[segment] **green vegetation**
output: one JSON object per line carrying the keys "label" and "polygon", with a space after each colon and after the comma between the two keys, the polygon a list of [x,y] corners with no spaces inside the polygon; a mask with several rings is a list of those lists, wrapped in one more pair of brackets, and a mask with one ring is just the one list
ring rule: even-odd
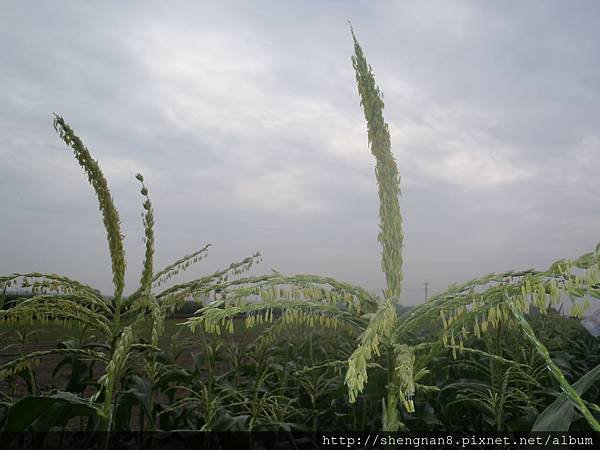
{"label": "green vegetation", "polygon": [[[526,270],[492,274],[451,287],[412,309],[400,308],[402,273],[402,221],[400,213],[400,181],[383,115],[384,103],[371,70],[352,29],[355,53],[352,60],[367,126],[370,149],[376,160],[382,260],[387,286],[382,299],[355,285],[320,275],[285,275],[277,272],[255,276],[242,275],[261,259],[258,253],[213,274],[158,290],[161,285],[206,255],[208,245],[157,272],[154,268],[154,214],[143,175],[135,176],[141,184],[146,251],[138,289],[131,296],[123,296],[125,261],[119,218],[102,171],[84,144],[59,115],[53,121],[60,138],[72,149],[96,193],[107,233],[115,294],[109,298],[75,280],[55,274],[28,273],[0,276],[2,336],[12,354],[0,361],[0,423],[4,430],[88,429],[105,432],[98,448],[109,448],[109,431],[134,429],[269,430],[310,429],[461,430],[600,429],[597,380],[599,373],[598,339],[589,336],[576,319],[562,317],[555,311],[563,294],[573,301],[572,314],[581,317],[590,297],[600,298],[600,246],[575,260],[559,260],[544,271]],[[209,302],[185,321],[167,319],[188,300],[209,298]],[[30,290],[29,298],[7,300],[3,296],[13,285]],[[51,348],[38,349],[35,344],[50,341]]]}

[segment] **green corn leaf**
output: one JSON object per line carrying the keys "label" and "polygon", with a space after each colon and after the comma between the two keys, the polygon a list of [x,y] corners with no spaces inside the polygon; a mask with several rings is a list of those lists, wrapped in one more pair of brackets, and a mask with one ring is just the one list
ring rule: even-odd
{"label": "green corn leaf", "polygon": [[8,412],[6,422],[3,431],[12,432],[17,432],[24,431],[40,418],[51,413],[53,424],[45,424],[51,426],[55,424],[59,424],[72,417],[85,416],[93,416],[97,414],[97,409],[86,400],[79,397],[69,392],[59,392],[49,397],[34,396],[29,396],[21,399],[11,406]]}
{"label": "green corn leaf", "polygon": [[[573,404],[566,395],[563,393],[549,406],[539,415],[531,431],[568,431],[573,420],[575,410]],[[581,396],[597,381],[600,379],[600,364],[583,376],[573,385],[574,390]]]}

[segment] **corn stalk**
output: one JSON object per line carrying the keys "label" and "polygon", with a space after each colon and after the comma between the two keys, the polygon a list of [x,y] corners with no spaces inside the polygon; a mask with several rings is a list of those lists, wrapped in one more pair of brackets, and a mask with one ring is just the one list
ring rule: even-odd
{"label": "corn stalk", "polygon": [[[0,379],[11,375],[26,367],[30,367],[44,355],[69,353],[81,357],[100,360],[106,364],[105,372],[98,381],[98,390],[89,400],[100,419],[99,429],[102,433],[100,448],[109,448],[109,432],[113,430],[114,405],[119,391],[121,381],[134,359],[147,356],[148,351],[154,355],[163,331],[164,319],[190,297],[184,286],[215,289],[227,276],[244,273],[260,260],[259,253],[232,265],[227,269],[195,280],[186,284],[156,292],[154,290],[205,257],[209,245],[178,260],[155,273],[154,268],[154,212],[142,174],[135,175],[142,186],[145,253],[139,288],[130,296],[124,297],[126,262],[119,216],[105,178],[98,163],[80,139],[62,117],[55,115],[54,127],[60,137],[73,151],[76,159],[84,170],[96,194],[105,229],[110,253],[114,289],[113,298],[104,297],[98,290],[63,275],[36,272],[16,273],[0,277],[0,290],[3,294],[2,302],[7,288],[19,286],[28,290],[34,295],[0,310],[0,322],[11,324],[38,324],[53,323],[69,327],[78,324],[94,331],[109,344],[109,350],[95,352],[72,349],[56,349],[44,352],[32,352],[0,366]],[[144,324],[149,316],[151,324],[151,346],[143,342]]]}
{"label": "corn stalk", "polygon": [[[387,355],[387,401],[382,401],[382,425],[385,430],[392,431],[405,428],[398,415],[400,403],[408,413],[414,411],[412,396],[417,388],[429,393],[433,388],[417,384],[415,379],[423,374],[429,361],[447,348],[456,359],[460,352],[475,351],[464,346],[470,335],[478,336],[504,323],[522,330],[537,353],[544,358],[552,375],[593,429],[598,430],[598,423],[576,391],[571,388],[562,373],[550,358],[522,315],[533,306],[545,313],[547,309],[560,303],[562,293],[566,293],[572,301],[571,313],[579,318],[589,306],[589,296],[600,300],[600,243],[594,252],[587,253],[575,260],[559,260],[546,271],[524,270],[493,274],[452,286],[401,316],[397,316],[397,307],[400,303],[402,272],[402,220],[399,207],[400,179],[391,148],[389,131],[383,117],[384,102],[370,67],[351,27],[354,49],[352,60],[367,127],[369,147],[376,160],[376,178],[378,186],[380,229],[378,239],[382,246],[381,266],[386,278],[387,287],[382,298],[367,295],[360,287],[316,275],[284,276],[278,273],[245,279],[221,285],[222,301],[215,302],[200,310],[186,322],[193,329],[201,325],[208,332],[221,333],[221,326],[232,333],[234,316],[246,315],[248,325],[273,321],[273,310],[283,314],[272,329],[281,330],[281,325],[300,323],[315,325],[322,323],[345,323],[360,334],[357,347],[349,359],[346,377],[350,401],[354,402],[368,381],[368,369],[374,356],[380,356],[382,345]],[[434,321],[441,321],[442,329],[437,340],[410,348],[406,343],[411,335]],[[245,301],[251,296],[260,297],[260,306]],[[504,360],[501,355],[485,354],[493,360]],[[195,292],[198,288],[189,284],[183,288]]]}

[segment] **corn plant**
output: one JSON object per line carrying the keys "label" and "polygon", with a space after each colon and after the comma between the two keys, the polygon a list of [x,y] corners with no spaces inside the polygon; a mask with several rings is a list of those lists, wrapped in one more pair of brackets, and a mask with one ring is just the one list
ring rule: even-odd
{"label": "corn plant", "polygon": [[[221,298],[201,310],[186,322],[193,331],[197,326],[216,334],[223,330],[234,331],[234,317],[244,316],[247,327],[269,323],[267,337],[291,324],[350,329],[359,335],[358,344],[347,362],[346,382],[350,401],[355,402],[368,381],[368,367],[387,370],[387,395],[382,401],[382,428],[392,431],[406,428],[399,418],[398,409],[401,404],[408,413],[414,412],[413,396],[416,390],[430,392],[436,388],[418,383],[428,373],[427,364],[440,352],[449,350],[456,359],[461,352],[476,352],[488,358],[502,358],[489,352],[467,348],[469,336],[478,336],[501,324],[519,330],[544,362],[570,403],[582,414],[593,429],[600,430],[600,425],[578,393],[571,386],[533,331],[525,316],[532,305],[544,314],[550,306],[560,303],[561,293],[568,296],[572,302],[571,314],[580,317],[589,306],[589,297],[600,298],[600,246],[575,260],[559,260],[546,271],[526,270],[492,274],[458,285],[454,285],[401,316],[397,312],[400,301],[402,274],[402,220],[399,207],[400,179],[391,147],[388,127],[383,117],[383,97],[351,26],[354,49],[352,61],[367,127],[369,147],[376,160],[376,178],[378,186],[380,229],[378,239],[382,247],[381,267],[385,274],[387,286],[381,299],[360,287],[320,275],[298,275],[286,276],[274,270],[274,274],[239,279],[219,285]],[[433,322],[441,322],[442,330],[433,341],[410,344],[411,336]],[[188,292],[207,293],[207,287],[187,285]],[[385,366],[373,362],[383,354],[385,358]]]}
{"label": "corn plant", "polygon": [[[502,412],[510,401],[519,406],[523,399],[510,383],[526,384],[520,362],[507,359],[499,347],[492,344],[484,350],[468,346],[476,338],[504,328],[522,334],[530,345],[530,353],[563,392],[534,426],[541,430],[565,411],[572,416],[576,409],[594,430],[600,430],[596,416],[600,408],[580,397],[598,376],[597,366],[571,385],[525,316],[533,306],[543,314],[568,295],[573,305],[570,313],[579,317],[589,305],[589,297],[600,298],[600,247],[574,260],[561,259],[545,270],[521,270],[489,275],[447,288],[424,304],[402,313],[400,309],[402,274],[402,218],[400,212],[400,180],[383,111],[383,98],[352,27],[354,50],[352,62],[366,123],[370,150],[375,158],[379,203],[381,265],[387,284],[381,297],[361,287],[326,276],[310,274],[286,275],[279,273],[239,277],[261,259],[259,253],[206,276],[158,290],[166,282],[206,256],[208,245],[158,271],[154,270],[154,212],[142,174],[136,176],[142,187],[145,253],[139,287],[132,295],[124,296],[126,263],[119,217],[103,173],[84,144],[59,115],[53,124],[61,139],[70,147],[95,191],[107,234],[114,288],[111,298],[82,283],[61,275],[33,272],[0,276],[0,321],[7,324],[55,323],[89,329],[106,345],[60,345],[55,349],[26,353],[0,365],[0,379],[22,375],[29,387],[29,396],[17,400],[3,393],[0,404],[8,409],[3,428],[8,431],[64,425],[69,418],[89,416],[88,427],[105,432],[100,448],[108,446],[108,431],[119,429],[129,420],[133,403],[143,408],[151,429],[172,413],[193,412],[200,405],[203,411],[202,423],[193,417],[176,417],[181,425],[220,429],[220,417],[252,429],[288,426],[287,421],[300,414],[296,405],[280,394],[288,386],[308,397],[312,426],[318,427],[317,404],[332,389],[323,374],[345,368],[344,382],[349,403],[365,401],[369,379],[386,379],[381,412],[381,427],[391,431],[408,428],[403,418],[415,412],[414,393],[431,394],[440,388],[425,383],[435,357],[466,354],[488,359],[491,393],[482,390],[472,400],[488,408],[497,428],[503,428]],[[206,298],[214,300],[186,322],[189,327],[216,334],[235,331],[235,319],[242,317],[247,328],[258,326],[264,329],[255,348],[255,372],[249,377],[236,370],[231,378],[247,386],[235,392],[211,382],[213,362],[191,374],[177,367],[174,361],[165,364],[158,349],[166,317],[189,298]],[[310,341],[307,367],[295,367],[292,373],[280,363],[267,363],[266,354],[289,327],[321,327],[356,339],[354,347],[340,349],[337,359],[317,361]],[[49,355],[63,355],[73,366],[78,361],[104,365],[92,396],[78,388],[76,393],[62,391],[40,392],[35,382],[33,364]],[[16,285],[31,290],[33,297],[4,303],[6,290]],[[157,414],[152,396],[157,389],[170,396],[171,405]],[[421,330],[438,324],[440,330],[423,338]],[[238,416],[227,418],[227,401]],[[55,421],[41,417],[51,407]],[[235,368],[243,357],[231,352]],[[182,375],[171,383],[171,374]],[[184,391],[193,395],[175,398]],[[143,367],[145,377],[139,376],[139,367]],[[150,340],[145,338],[150,324]],[[265,386],[272,390],[263,396]]]}
{"label": "corn plant", "polygon": [[[97,391],[85,401],[67,392],[44,395],[37,392],[34,383],[30,389],[32,396],[14,402],[8,410],[5,426],[6,431],[18,431],[28,427],[43,414],[49,403],[70,404],[73,408],[65,410],[62,421],[76,415],[87,415],[97,419],[97,429],[107,433],[114,428],[115,405],[120,393],[120,384],[129,367],[137,360],[149,367],[156,367],[153,356],[157,350],[165,318],[189,297],[181,294],[181,285],[155,292],[157,288],[205,257],[210,244],[178,260],[159,271],[154,271],[154,217],[152,204],[142,174],[136,174],[144,200],[142,213],[144,229],[145,253],[139,287],[132,295],[124,296],[126,262],[119,216],[105,178],[97,162],[83,143],[61,116],[55,115],[54,128],[66,145],[72,149],[75,157],[85,172],[97,196],[109,246],[114,289],[113,298],[105,297],[92,287],[62,275],[35,272],[17,273],[0,277],[0,291],[5,292],[7,288],[18,286],[31,290],[32,297],[6,305],[0,311],[0,321],[6,325],[55,323],[69,327],[80,326],[96,334],[96,340],[107,342],[106,347],[82,348],[73,345],[23,354],[0,366],[0,380],[15,374],[25,373],[28,383],[32,383],[32,366],[48,355],[66,355],[88,361],[99,361],[105,365],[104,372],[97,381]],[[260,260],[260,253],[191,282],[195,286],[205,286],[215,290],[224,279],[245,272]],[[151,330],[150,342],[144,340],[148,322]],[[108,446],[106,438],[103,445]]]}

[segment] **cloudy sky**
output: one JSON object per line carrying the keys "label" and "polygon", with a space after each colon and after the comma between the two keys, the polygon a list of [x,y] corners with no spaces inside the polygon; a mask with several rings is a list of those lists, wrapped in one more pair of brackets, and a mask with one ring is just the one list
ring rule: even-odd
{"label": "cloudy sky", "polygon": [[378,206],[374,169],[350,59],[353,49],[347,21],[351,20],[384,96],[394,152],[402,179],[401,206],[405,231],[404,302],[422,302],[424,281],[433,293],[454,282],[505,269],[544,268],[557,259],[586,253],[600,241],[600,3],[593,1],[564,2],[291,1],[133,2],[1,2],[0,14],[0,274],[32,270],[63,273],[111,293],[110,259],[94,193],[80,167],[52,129],[52,112],[60,113],[83,139],[105,172],[122,219],[128,263],[128,293],[136,287],[143,257],[141,199],[135,173],[144,173],[156,211],[156,256],[160,266],[212,242],[209,258],[190,270],[188,278],[216,270],[260,250],[265,257],[253,273],[266,273],[273,267],[285,273],[315,273],[333,276],[380,292],[385,283],[377,240]]}

